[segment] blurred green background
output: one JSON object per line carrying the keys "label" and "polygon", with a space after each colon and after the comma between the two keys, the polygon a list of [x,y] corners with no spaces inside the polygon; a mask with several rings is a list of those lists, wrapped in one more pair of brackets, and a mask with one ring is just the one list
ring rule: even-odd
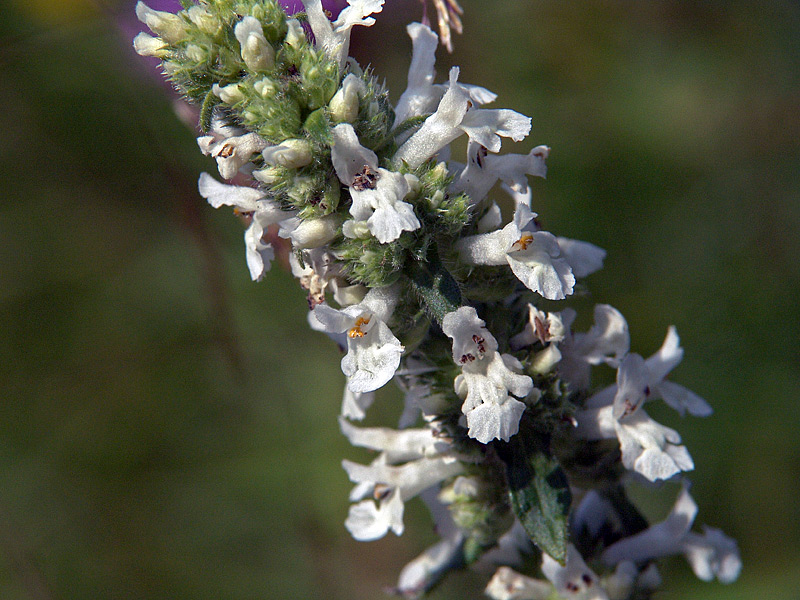
{"label": "blurred green background", "polygon": [[[423,506],[409,503],[406,534],[367,544],[352,541],[343,527],[350,485],[339,465],[341,458],[364,459],[367,455],[348,447],[336,425],[343,381],[338,352],[326,338],[307,329],[305,296],[286,271],[275,267],[261,284],[248,280],[240,224],[226,211],[213,212],[195,192],[198,174],[215,166],[198,152],[193,131],[178,120],[175,101],[148,62],[132,53],[131,39],[137,30],[132,1],[0,0],[0,391],[0,599],[380,599],[402,565],[435,539]],[[739,542],[744,562],[741,579],[731,586],[696,581],[683,558],[665,561],[663,600],[800,599],[800,181],[800,6],[789,1],[623,2],[464,0],[466,34],[455,37],[455,54],[438,51],[440,81],[451,65],[461,65],[463,79],[499,93],[498,104],[533,116],[533,134],[515,152],[544,142],[552,147],[548,180],[534,182],[534,204],[547,230],[592,242],[609,250],[605,269],[590,279],[592,297],[577,306],[606,301],[621,310],[630,323],[634,350],[647,355],[659,346],[668,325],[675,323],[688,353],[671,379],[697,391],[716,408],[712,419],[685,419],[653,405],[653,418],[680,430],[696,462],[693,493],[700,506],[699,522],[722,528]],[[417,0],[389,0],[375,27],[355,32],[354,54],[386,78],[395,99],[403,89],[411,49],[402,27],[421,13]],[[430,598],[480,598],[484,577],[469,573],[452,575]],[[675,485],[658,492],[639,491],[650,517],[661,519],[675,496]],[[399,393],[384,391],[368,422],[388,424],[398,412]]]}

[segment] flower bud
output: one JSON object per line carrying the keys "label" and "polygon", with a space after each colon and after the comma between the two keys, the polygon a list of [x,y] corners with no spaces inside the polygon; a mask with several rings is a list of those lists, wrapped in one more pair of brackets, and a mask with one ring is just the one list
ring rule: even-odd
{"label": "flower bud", "polygon": [[138,19],[149,27],[156,34],[169,44],[173,45],[186,39],[186,23],[178,15],[167,12],[153,10],[141,1],[136,4],[136,14]]}
{"label": "flower bud", "polygon": [[343,225],[342,231],[345,236],[352,239],[364,239],[370,237],[371,233],[365,221],[348,220]]}
{"label": "flower bud", "polygon": [[207,60],[208,56],[205,50],[199,46],[195,44],[188,44],[185,50],[186,57],[193,61],[197,63],[201,63]]}
{"label": "flower bud", "polygon": [[269,98],[273,96],[278,90],[275,82],[268,77],[264,77],[264,78],[256,82],[253,87],[258,94],[264,98]]}
{"label": "flower bud", "polygon": [[281,168],[271,166],[263,169],[253,171],[252,176],[257,180],[268,185],[274,184],[285,176],[285,171]]}
{"label": "flower bud", "polygon": [[311,148],[308,142],[304,140],[294,139],[289,139],[276,146],[267,147],[263,152],[264,159],[268,164],[290,168],[299,168],[310,164],[312,160]]}
{"label": "flower bud", "polygon": [[240,88],[239,84],[234,83],[220,88],[219,84],[214,84],[212,88],[213,93],[221,99],[223,103],[233,105],[244,100],[244,96]]}
{"label": "flower bud", "polygon": [[335,123],[345,122],[352,123],[357,119],[359,111],[360,100],[359,96],[366,92],[364,84],[360,79],[351,73],[346,76],[342,83],[341,87],[330,101],[329,105],[331,120]]}
{"label": "flower bud", "polygon": [[193,6],[188,9],[187,14],[192,23],[202,32],[213,36],[217,34],[221,28],[222,24],[219,18],[211,13],[205,8],[201,6]]}
{"label": "flower bud", "polygon": [[294,249],[302,249],[317,248],[326,244],[336,236],[339,219],[335,214],[315,219],[300,219],[295,217],[282,221],[279,236],[283,238],[291,238]]}
{"label": "flower bud", "polygon": [[251,16],[247,16],[234,27],[234,33],[241,46],[241,56],[248,68],[253,71],[265,71],[272,68],[275,63],[275,51],[265,38],[261,25],[258,20]]}
{"label": "flower bud", "polygon": [[165,57],[168,51],[166,42],[160,38],[151,36],[145,33],[141,32],[134,38],[133,43],[135,51],[142,56],[152,56],[160,58]]}
{"label": "flower bud", "polygon": [[308,42],[300,22],[296,19],[290,19],[286,22],[288,27],[285,39],[285,43],[293,48],[298,49]]}
{"label": "flower bud", "polygon": [[149,28],[166,42],[172,45],[184,40],[187,36],[186,23],[178,15],[167,12],[153,10],[141,1],[136,4],[136,14],[138,19],[142,22],[146,24]]}

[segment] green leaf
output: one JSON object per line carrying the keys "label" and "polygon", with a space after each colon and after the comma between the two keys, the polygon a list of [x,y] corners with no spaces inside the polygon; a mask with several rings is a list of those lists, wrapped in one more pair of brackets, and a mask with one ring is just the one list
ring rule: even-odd
{"label": "green leaf", "polygon": [[536,546],[563,565],[566,560],[568,537],[568,515],[571,502],[571,495],[567,479],[557,460],[549,453],[549,439],[543,436],[524,438],[523,432],[514,436],[508,444],[498,444],[498,451],[506,466],[506,472],[512,509]]}
{"label": "green leaf", "polygon": [[411,261],[409,268],[409,278],[413,289],[416,293],[421,304],[429,315],[441,325],[443,318],[447,313],[457,310],[461,305],[461,294],[458,284],[442,264],[435,245],[429,249],[427,264],[420,261]]}

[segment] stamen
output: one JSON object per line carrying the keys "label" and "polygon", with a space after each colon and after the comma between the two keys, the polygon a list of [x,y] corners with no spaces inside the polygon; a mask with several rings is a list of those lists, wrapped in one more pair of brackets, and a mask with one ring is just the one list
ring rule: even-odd
{"label": "stamen", "polygon": [[469,362],[474,362],[472,361],[476,360],[475,356],[470,353],[468,353],[461,356],[460,361],[461,364],[465,364]]}
{"label": "stamen", "polygon": [[357,191],[363,191],[367,189],[371,190],[376,188],[379,175],[376,171],[373,171],[369,165],[365,165],[362,171],[356,174],[351,187]]}
{"label": "stamen", "polygon": [[520,251],[527,250],[528,246],[532,243],[533,239],[533,235],[530,233],[523,233],[520,239],[513,244],[511,248],[512,251]]}
{"label": "stamen", "polygon": [[363,336],[367,333],[361,328],[370,322],[370,317],[360,317],[355,321],[355,326],[348,331],[348,335],[351,339],[365,337]]}
{"label": "stamen", "polygon": [[485,346],[485,339],[476,334],[473,334],[472,339],[474,343],[475,343],[480,354],[485,354],[486,351]]}
{"label": "stamen", "polygon": [[233,144],[225,144],[219,151],[217,154],[218,157],[227,158],[233,155],[235,151],[235,148]]}
{"label": "stamen", "polygon": [[543,344],[550,340],[549,323],[543,322],[537,315],[534,319],[534,325],[537,338],[541,341],[542,345]]}

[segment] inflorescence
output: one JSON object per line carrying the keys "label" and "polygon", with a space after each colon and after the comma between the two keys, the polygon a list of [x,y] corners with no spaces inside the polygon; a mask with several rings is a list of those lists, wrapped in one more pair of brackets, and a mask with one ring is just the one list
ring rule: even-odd
{"label": "inflorescence", "polygon": [[[543,232],[532,210],[528,176],[545,177],[548,146],[537,146],[527,154],[498,154],[503,138],[520,141],[530,133],[531,119],[512,110],[483,108],[497,97],[482,87],[462,83],[455,66],[444,83],[435,83],[434,63],[439,37],[424,23],[407,25],[413,51],[407,88],[393,106],[382,83],[348,55],[352,27],[372,25],[385,0],[351,0],[332,22],[318,0],[304,0],[305,12],[288,17],[277,0],[183,0],[179,14],[155,11],[139,1],[135,12],[156,36],[140,33],[133,42],[137,53],[160,58],[164,73],[184,98],[200,107],[200,150],[215,159],[221,179],[248,183],[226,184],[203,172],[198,191],[214,207],[229,206],[249,223],[244,235],[247,267],[253,280],[261,280],[274,258],[270,230],[291,244],[290,268],[308,294],[310,327],[328,334],[346,352],[340,364],[347,379],[339,427],[353,445],[378,451],[368,466],[344,460],[343,467],[355,485],[345,526],[357,541],[403,533],[403,504],[419,494],[429,507],[442,540],[402,569],[394,592],[410,598],[424,594],[448,569],[480,562],[498,567],[484,593],[495,599],[648,599],[660,580],[654,559],[682,553],[700,579],[730,582],[738,577],[740,561],[735,542],[717,530],[691,531],[697,509],[682,474],[695,466],[678,433],[650,419],[644,405],[660,399],[683,415],[708,416],[712,409],[702,398],[666,378],[684,355],[675,329],[670,327],[661,348],[648,359],[631,352],[627,322],[617,310],[603,303],[594,307],[594,323],[588,331],[573,331],[574,309],[546,309],[574,294],[580,281],[601,268],[606,253],[595,245]],[[679,481],[676,505],[664,521],[651,526],[627,496],[625,483]],[[398,429],[358,427],[379,389],[393,379],[403,388],[406,404]],[[600,389],[591,387],[592,367],[616,369],[616,384]],[[466,134],[467,153],[460,163],[450,158],[450,143]],[[506,194],[514,216],[505,224],[495,194]],[[437,1],[458,23],[455,2]],[[529,577],[509,568],[524,563],[534,569]]]}

